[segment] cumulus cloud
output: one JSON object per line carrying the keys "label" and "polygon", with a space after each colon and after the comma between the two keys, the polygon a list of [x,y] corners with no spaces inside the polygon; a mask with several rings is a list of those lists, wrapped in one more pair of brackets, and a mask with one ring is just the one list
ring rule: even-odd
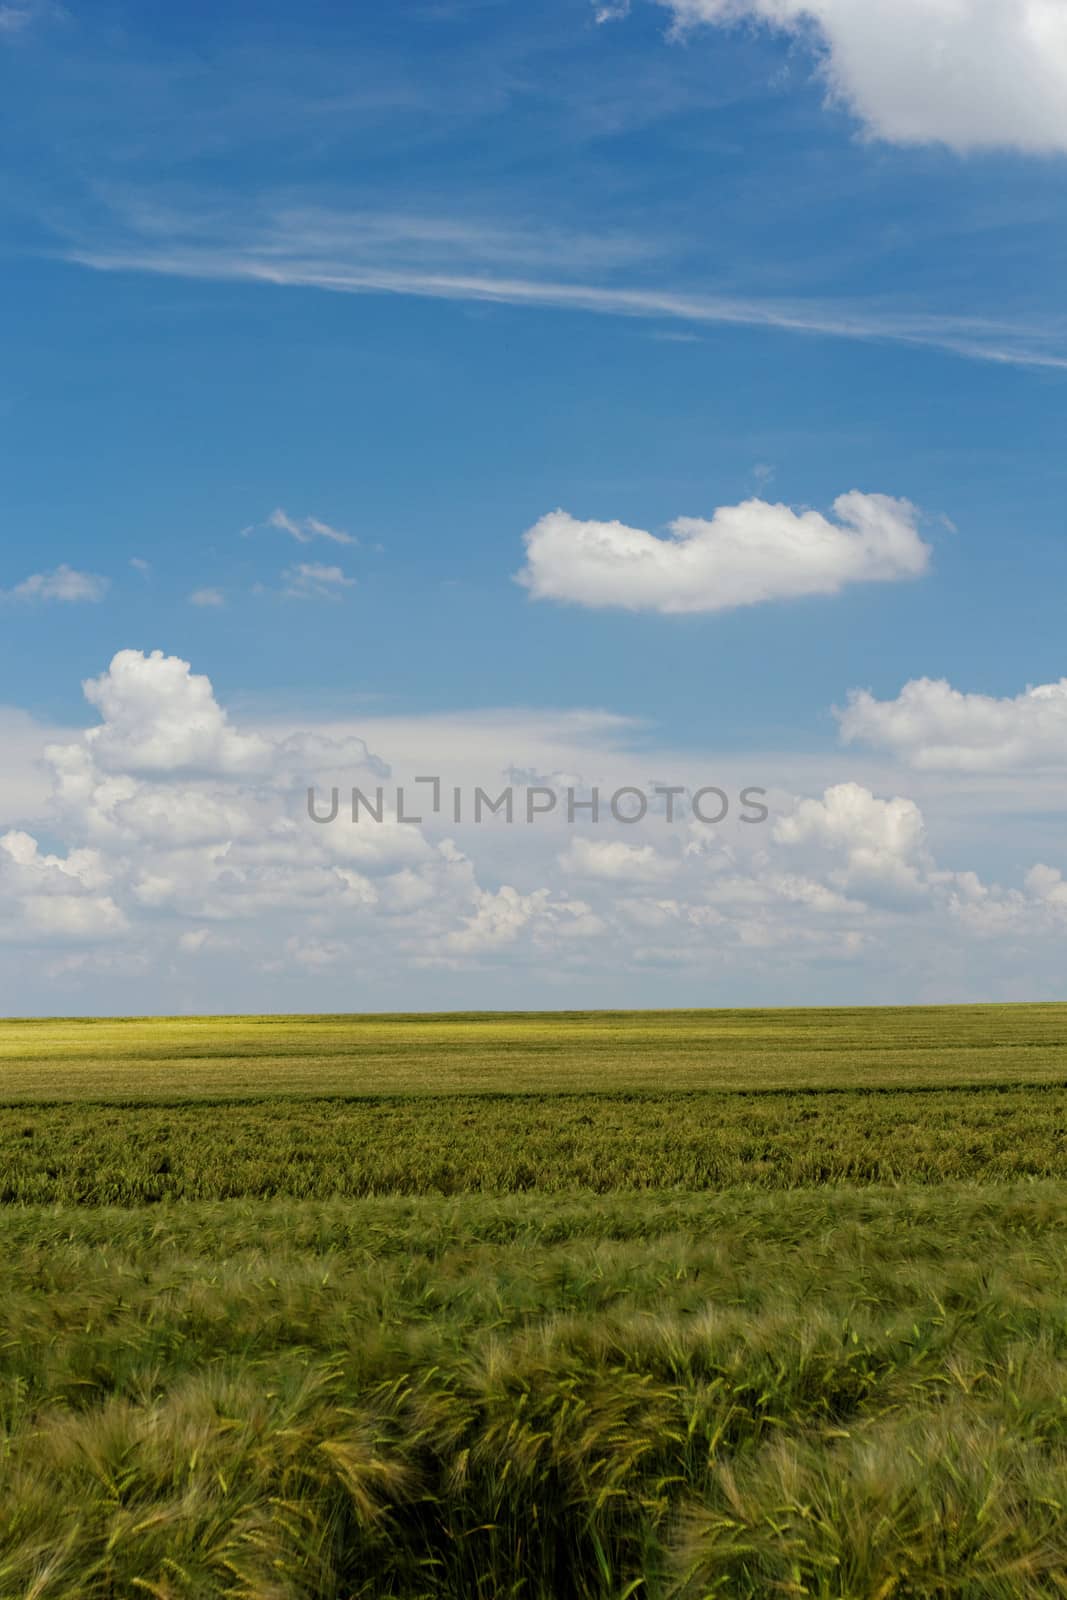
{"label": "cumulus cloud", "polygon": [[83,890],[98,889],[107,883],[108,877],[99,852],[89,849],[73,850],[64,859],[52,854],[42,855],[36,840],[22,830],[9,830],[0,839],[0,850],[6,858],[7,870],[20,874],[25,882],[41,892],[67,892],[73,883]]}
{"label": "cumulus cloud", "polygon": [[921,811],[913,801],[899,796],[885,801],[860,784],[849,782],[829,787],[820,799],[802,798],[792,813],[774,824],[774,840],[785,845],[814,845],[834,859],[827,874],[828,882],[845,894],[875,902],[917,897],[926,891],[930,865],[924,853],[924,822]]}
{"label": "cumulus cloud", "polygon": [[30,601],[55,601],[68,603],[97,602],[103,599],[109,586],[109,580],[94,574],[78,571],[64,563],[51,571],[31,575],[7,592],[7,598]]}
{"label": "cumulus cloud", "polygon": [[1067,884],[1060,869],[1038,863],[1026,875],[1025,883],[1026,889],[1039,900],[1053,906],[1067,914]]}
{"label": "cumulus cloud", "polygon": [[905,500],[853,491],[835,499],[836,522],[813,510],[800,511],[755,499],[717,510],[710,520],[682,516],[670,524],[668,538],[616,522],[581,521],[560,510],[541,518],[525,535],[526,565],[517,577],[534,598],[672,614],[713,612],[775,600],[837,593],[851,583],[915,578],[927,570],[931,550],[918,535],[916,509]]}
{"label": "cumulus cloud", "polygon": [[954,920],[962,930],[981,939],[1016,940],[1060,941],[1067,930],[1067,885],[1061,869],[1039,862],[1027,872],[1021,889],[985,883],[974,871],[946,875],[949,910]]}
{"label": "cumulus cloud", "polygon": [[339,566],[316,563],[301,563],[287,569],[283,574],[284,594],[289,598],[336,598],[343,589],[355,586],[356,580],[346,575]]}
{"label": "cumulus cloud", "polygon": [[890,6],[869,0],[662,0],[682,30],[697,24],[727,25],[751,21],[810,41],[833,99],[849,107],[872,135],[900,144],[942,143],[958,150],[1004,147],[1036,152],[1067,152],[1067,9],[1060,0],[897,0]]}
{"label": "cumulus cloud", "polygon": [[222,608],[225,604],[225,597],[220,589],[212,587],[196,589],[189,596],[189,603],[195,606],[203,608]]}
{"label": "cumulus cloud", "polygon": [[464,925],[447,936],[447,950],[459,954],[473,954],[485,952],[513,942],[530,921],[543,911],[548,898],[548,890],[539,890],[524,896],[512,886],[506,885],[494,893],[482,891],[474,912],[464,920]]}
{"label": "cumulus cloud", "polygon": [[[355,827],[342,810],[336,825],[316,825],[307,814],[307,785],[312,778],[372,790],[390,771],[353,733],[339,738],[314,730],[274,738],[234,727],[207,680],[179,658],[126,650],[83,689],[102,720],[77,738],[47,747],[54,783],[49,824],[77,841],[66,855],[51,854],[25,829],[10,829],[0,840],[0,924],[22,945],[95,943],[129,937],[131,955],[151,947],[183,959],[210,953],[248,963],[250,947],[266,947],[260,970],[289,965],[316,972],[342,966],[360,950],[370,960],[387,947],[394,961],[431,964],[483,960],[524,936],[539,944],[595,927],[586,907],[549,889],[520,892],[505,882],[490,891],[479,885],[471,859],[447,837],[433,842],[420,827],[401,823],[387,800],[382,822]],[[64,957],[63,973],[90,970]]]}
{"label": "cumulus cloud", "polygon": [[916,770],[974,772],[1016,771],[1028,767],[1062,767],[1067,765],[1067,680],[1029,687],[1016,697],[999,698],[956,690],[945,680],[924,678],[909,681],[894,700],[879,701],[867,691],[853,691],[844,710],[837,713],[843,740],[858,741],[889,750]]}
{"label": "cumulus cloud", "polygon": [[584,877],[608,881],[656,883],[674,875],[680,865],[678,860],[665,855],[650,845],[631,845],[619,840],[593,840],[583,836],[575,839],[559,860],[565,871]]}
{"label": "cumulus cloud", "polygon": [[[825,970],[845,961],[879,997],[926,997],[925,983],[958,955],[973,974],[974,951],[984,947],[999,974],[1009,943],[1029,970],[1067,929],[1067,881],[1052,849],[1013,887],[937,864],[918,805],[857,783],[839,783],[795,795],[773,790],[773,820],[764,826],[701,827],[687,811],[671,822],[660,812],[624,828],[586,816],[577,828],[555,812],[538,828],[478,825],[420,792],[420,825],[400,822],[393,784],[405,784],[409,812],[416,772],[441,771],[445,796],[454,776],[490,783],[493,762],[532,773],[579,769],[606,794],[634,773],[617,719],[525,717],[378,719],[367,726],[398,763],[392,772],[345,723],[306,728],[237,726],[188,661],[124,650],[85,688],[100,722],[48,746],[53,792],[30,827],[21,818],[0,837],[0,973],[21,993],[48,979],[31,1009],[93,1005],[126,1006],[129,974],[141,973],[137,1005],[186,1004],[193,984],[215,1004],[258,1006],[297,1001],[303,1006],[394,1003],[484,1004],[485,972],[513,981],[506,1004],[570,993],[590,1003],[662,1003],[665,992],[642,986],[658,971],[674,997],[840,998],[837,988],[812,990]],[[336,786],[344,797],[335,823],[314,823],[307,814],[307,785]],[[382,822],[350,822],[350,786],[385,794]],[[672,775],[698,788],[694,768],[680,764]]]}
{"label": "cumulus cloud", "polygon": [[193,674],[190,663],[157,650],[148,655],[134,649],[117,652],[106,672],[82,685],[87,699],[99,710],[104,721],[86,733],[85,742],[94,762],[106,771],[132,773],[244,772],[265,770],[270,761],[270,747],[262,737],[235,731],[215,698],[209,678]]}
{"label": "cumulus cloud", "polygon": [[87,943],[115,939],[126,933],[129,925],[126,916],[111,897],[51,896],[31,896],[22,899],[20,910],[25,923],[24,936]]}
{"label": "cumulus cloud", "polygon": [[559,938],[594,938],[604,931],[605,925],[586,902],[556,896],[546,887],[524,894],[506,883],[497,891],[478,891],[474,912],[464,919],[463,926],[450,933],[445,940],[445,950],[452,956],[477,956],[492,953],[512,944],[525,932],[531,932],[535,944],[542,942],[553,943]]}
{"label": "cumulus cloud", "polygon": [[127,931],[128,920],[110,895],[99,892],[109,884],[109,874],[98,851],[89,849],[71,850],[66,857],[41,853],[37,840],[21,830],[11,830],[0,837],[0,902],[7,901],[8,918],[0,918],[4,941],[39,938],[93,942],[112,939]]}

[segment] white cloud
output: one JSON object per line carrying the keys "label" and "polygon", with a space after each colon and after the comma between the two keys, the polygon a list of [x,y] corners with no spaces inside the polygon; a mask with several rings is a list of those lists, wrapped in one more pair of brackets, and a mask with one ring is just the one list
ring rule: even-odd
{"label": "white cloud", "polygon": [[795,512],[787,506],[756,500],[718,509],[710,520],[687,517],[675,519],[666,538],[616,522],[581,521],[560,510],[541,518],[525,535],[527,561],[518,579],[535,599],[554,599],[594,607],[615,607],[675,614],[719,611],[778,599],[835,594],[850,583],[914,578],[926,571],[931,551],[916,532],[916,511],[907,501],[852,491],[834,501],[837,523],[812,510]]}
{"label": "white cloud", "polygon": [[[314,517],[293,518],[281,507],[275,509],[261,526],[286,532],[299,543],[309,543],[318,537],[343,545],[351,545],[358,542],[354,536]],[[256,524],[243,530],[246,536],[256,530]]]}
{"label": "white cloud", "polygon": [[1067,9],[1061,0],[895,0],[891,5],[872,0],[663,0],[681,29],[702,23],[724,26],[750,20],[812,41],[832,98],[848,106],[871,134],[898,144],[942,143],[960,151],[998,147],[1034,152],[1067,152]]}
{"label": "white cloud", "polygon": [[50,776],[44,756],[46,749],[60,738],[69,736],[67,730],[41,725],[25,712],[0,706],[0,745],[5,755],[0,767],[0,829],[30,821],[41,816],[46,808],[51,787]]}
{"label": "white cloud", "polygon": [[128,920],[110,895],[100,893],[111,881],[101,853],[90,849],[73,850],[65,857],[42,854],[35,838],[20,830],[10,830],[0,838],[0,904],[6,901],[9,915],[1,919],[3,941],[68,939],[83,942],[112,939],[127,931]]}
{"label": "white cloud", "polygon": [[1056,950],[1067,929],[1067,883],[1060,869],[1039,863],[1027,871],[1022,890],[984,883],[973,871],[947,875],[949,911],[960,928],[982,940],[1040,940],[1045,948]]}
{"label": "white cloud", "polygon": [[7,870],[17,872],[38,891],[45,892],[49,889],[68,891],[71,879],[82,889],[99,889],[109,881],[100,853],[90,849],[74,850],[65,859],[54,855],[41,855],[36,839],[21,830],[9,830],[0,839],[0,849],[6,858]]}
{"label": "white cloud", "polygon": [[335,598],[344,589],[355,585],[356,580],[346,575],[339,566],[317,563],[301,563],[285,570],[282,575],[285,586],[284,593],[288,598]]}
{"label": "white cloud", "polygon": [[831,786],[820,799],[800,799],[792,813],[776,822],[772,833],[776,842],[789,846],[814,845],[831,859],[826,881],[846,895],[875,902],[913,897],[926,891],[931,864],[924,850],[925,825],[920,809],[908,798],[880,799],[859,783],[850,782]]}
{"label": "white cloud", "polygon": [[225,598],[221,590],[211,587],[196,589],[189,596],[189,603],[195,606],[205,608],[222,608],[225,604]]}
{"label": "white cloud", "polygon": [[69,603],[80,602],[97,602],[103,599],[109,585],[109,580],[100,576],[75,570],[65,563],[52,571],[31,575],[6,593],[7,597],[19,600],[52,600]]}
{"label": "white cloud", "polygon": [[565,872],[593,879],[608,881],[658,883],[674,875],[680,864],[678,860],[665,855],[650,845],[631,845],[619,840],[594,840],[579,835],[559,860]]}
{"label": "white cloud", "polygon": [[[95,726],[52,742],[52,799],[0,838],[0,977],[35,1010],[131,1009],[130,975],[140,1009],[184,1008],[195,994],[204,1008],[484,1005],[486,970],[493,971],[493,1004],[624,1004],[842,999],[952,997],[954,971],[973,989],[995,993],[1008,960],[1031,993],[1058,981],[1067,915],[1067,888],[1055,838],[1028,857],[1015,887],[938,865],[915,801],[852,781],[772,793],[772,822],[702,827],[684,806],[674,822],[652,811],[636,825],[569,825],[560,807],[534,829],[521,821],[476,825],[467,803],[458,822],[451,803],[452,782],[499,789],[507,773],[579,772],[605,796],[651,769],[694,791],[714,776],[734,794],[761,771],[647,748],[647,731],[605,715],[501,711],[469,717],[366,718],[361,730],[394,761],[391,773],[349,724],[235,726],[207,681],[175,658],[124,650],[86,689],[102,720]],[[346,790],[352,784],[386,794],[383,823],[351,823]],[[309,782],[344,793],[336,822],[316,825],[305,810]],[[423,822],[401,824],[392,805],[397,782]],[[442,776],[441,809],[413,775],[436,771]]]}
{"label": "white cloud", "polygon": [[897,798],[887,801],[876,798],[869,790],[856,783],[844,783],[828,789],[820,800],[802,799],[791,814],[774,825],[774,835],[779,841],[794,844],[812,840],[852,851],[858,848],[887,853],[896,859],[913,855],[921,843],[923,830],[922,814],[912,800]]}
{"label": "white cloud", "polygon": [[783,901],[799,906],[820,916],[837,915],[851,916],[865,913],[869,908],[862,900],[848,897],[823,882],[800,875],[785,873],[772,873],[766,880],[766,886],[769,892]]}
{"label": "white cloud", "polygon": [[550,889],[543,887],[525,895],[509,884],[504,884],[496,892],[477,890],[474,912],[464,919],[463,926],[447,935],[444,948],[450,956],[474,957],[496,954],[529,931],[535,945],[542,943],[552,946],[559,939],[594,939],[606,932],[606,925],[586,902],[553,895]]}
{"label": "white cloud", "polygon": [[1067,913],[1067,884],[1060,869],[1037,863],[1027,874],[1025,880],[1026,889],[1036,898]]}
{"label": "white cloud", "polygon": [[513,942],[532,919],[542,912],[548,899],[548,890],[539,890],[529,895],[522,895],[511,885],[504,885],[494,893],[484,891],[479,894],[475,911],[464,920],[464,925],[447,936],[447,949],[454,954],[472,955],[491,951]]}
{"label": "white cloud", "polygon": [[236,732],[215,699],[209,678],[192,674],[190,663],[157,650],[148,655],[134,649],[117,652],[106,673],[83,684],[86,699],[100,711],[103,724],[88,731],[84,740],[94,762],[106,771],[130,773],[214,772],[235,773],[266,770],[270,760],[270,747],[262,737]]}
{"label": "white cloud", "polygon": [[63,896],[27,896],[21,903],[20,911],[25,922],[25,937],[30,939],[69,940],[81,943],[115,939],[127,932],[129,925],[126,916],[110,897],[83,897],[67,895]]}
{"label": "white cloud", "polygon": [[1030,687],[1014,698],[998,698],[955,690],[947,681],[924,678],[907,682],[895,700],[878,702],[868,691],[853,691],[845,710],[837,713],[844,741],[859,741],[890,750],[915,770],[973,772],[1017,771],[1029,767],[1067,767],[1067,680]]}
{"label": "white cloud", "polygon": [[[103,720],[74,740],[47,748],[55,782],[49,823],[81,841],[64,856],[45,853],[32,833],[13,828],[0,839],[0,920],[27,943],[116,939],[128,931],[142,952],[152,940],[185,957],[207,948],[238,960],[273,917],[270,935],[296,964],[316,970],[336,964],[320,959],[324,951],[352,953],[352,939],[370,938],[369,918],[386,917],[400,946],[441,945],[449,933],[461,929],[481,893],[468,859],[447,841],[434,846],[419,829],[387,817],[380,825],[355,827],[342,815],[335,826],[315,826],[306,815],[307,782],[313,778],[372,787],[389,772],[354,734],[334,739],[317,730],[275,739],[233,727],[206,677],[193,674],[188,662],[156,652],[120,651],[106,672],[83,687]],[[213,930],[221,925],[242,930],[221,940]]]}

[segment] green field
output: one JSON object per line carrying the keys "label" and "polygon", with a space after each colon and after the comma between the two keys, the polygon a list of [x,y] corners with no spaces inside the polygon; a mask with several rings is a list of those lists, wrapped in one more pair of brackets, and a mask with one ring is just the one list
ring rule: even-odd
{"label": "green field", "polygon": [[533,1016],[0,1022],[0,1600],[350,1600],[362,1596],[606,1600],[807,1595],[829,1600],[1067,1595],[1067,1006]]}

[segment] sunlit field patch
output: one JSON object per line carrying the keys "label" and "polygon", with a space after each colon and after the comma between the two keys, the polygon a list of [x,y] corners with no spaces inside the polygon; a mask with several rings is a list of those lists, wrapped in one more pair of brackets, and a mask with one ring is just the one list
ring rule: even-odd
{"label": "sunlit field patch", "polygon": [[1067,1082],[1067,1005],[1041,1005],[729,1011],[284,1017],[230,1017],[0,1021],[0,1100],[134,1100],[445,1093],[533,1093],[891,1087]]}

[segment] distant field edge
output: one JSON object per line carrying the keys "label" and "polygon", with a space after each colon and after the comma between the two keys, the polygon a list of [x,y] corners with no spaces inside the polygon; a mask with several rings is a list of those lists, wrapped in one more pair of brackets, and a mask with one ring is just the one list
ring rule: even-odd
{"label": "distant field edge", "polygon": [[473,1010],[310,1012],[101,1013],[90,1015],[0,1015],[0,1025],[96,1025],[169,1023],[173,1024],[262,1022],[266,1024],[393,1023],[499,1023],[503,1021],[609,1021],[613,1019],[664,1021],[688,1018],[739,1020],[766,1017],[839,1017],[883,1015],[937,1016],[949,1013],[1062,1011],[1067,1015],[1067,999],[1017,1002],[998,1001],[801,1006],[632,1008],[486,1009]]}

